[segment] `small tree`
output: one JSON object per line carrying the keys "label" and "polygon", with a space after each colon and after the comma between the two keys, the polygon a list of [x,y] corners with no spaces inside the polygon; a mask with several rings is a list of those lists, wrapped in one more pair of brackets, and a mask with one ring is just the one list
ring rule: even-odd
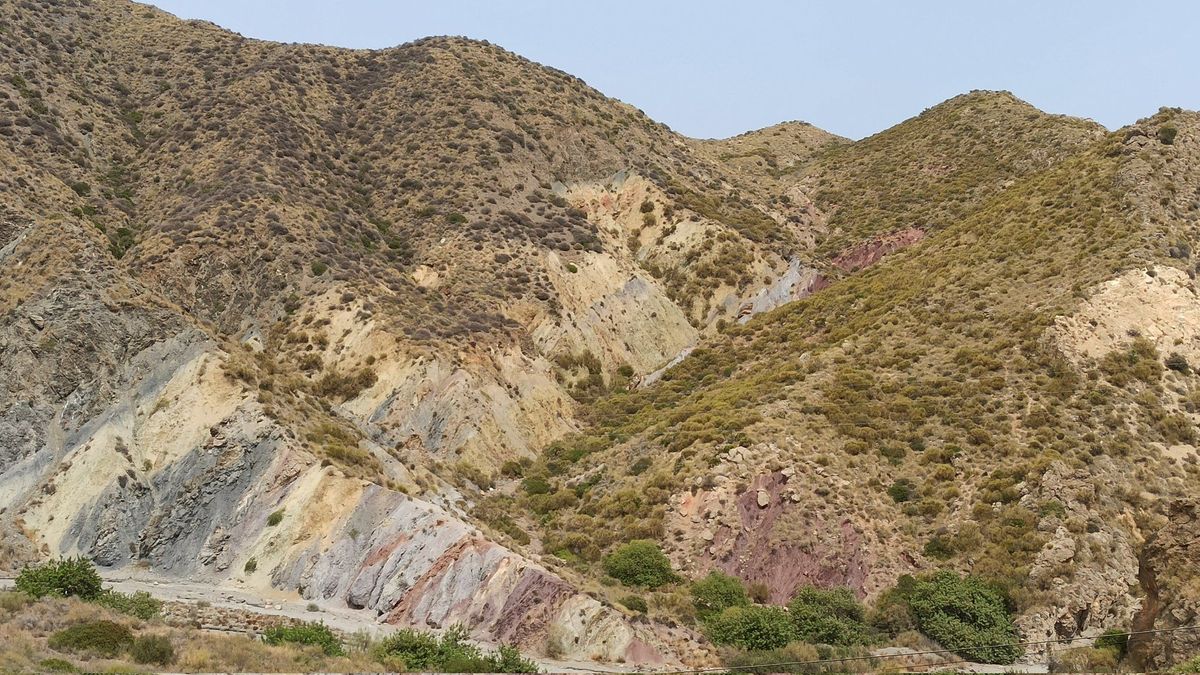
{"label": "small tree", "polygon": [[654,543],[648,540],[635,540],[624,545],[603,559],[604,572],[628,585],[655,588],[677,580],[677,575],[672,571],[669,559],[664,555]]}
{"label": "small tree", "polygon": [[691,592],[698,619],[705,620],[719,614],[729,607],[749,605],[749,600],[746,591],[739,579],[714,570],[705,577],[693,583],[691,587]]}

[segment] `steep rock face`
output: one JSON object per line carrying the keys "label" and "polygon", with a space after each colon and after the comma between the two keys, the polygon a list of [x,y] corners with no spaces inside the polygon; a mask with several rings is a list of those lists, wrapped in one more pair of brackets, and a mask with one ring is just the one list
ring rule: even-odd
{"label": "steep rock face", "polygon": [[[88,554],[100,565],[119,568],[142,563],[163,574],[248,588],[294,590],[303,597],[340,600],[400,625],[439,628],[462,622],[480,640],[511,642],[536,653],[551,649],[567,658],[661,662],[671,659],[672,649],[652,628],[634,628],[618,612],[582,595],[552,573],[485,539],[476,528],[438,506],[347,476],[297,447],[292,434],[266,415],[255,399],[221,391],[226,387],[242,388],[222,373],[224,355],[203,343],[177,354],[156,349],[154,367],[132,377],[125,395],[62,446],[49,492],[27,502],[13,513],[44,555]],[[548,646],[550,627],[566,622],[582,622],[567,643]],[[204,409],[204,415],[171,413],[184,407]],[[278,525],[267,524],[267,513],[285,514]]]}
{"label": "steep rock face", "polygon": [[[1092,504],[1110,488],[1111,482],[1105,479],[1115,467],[1108,465],[1093,471],[1072,470],[1062,463],[1056,463],[1045,474],[1038,489],[1023,495],[1022,502],[1031,508],[1039,504],[1061,504],[1062,511],[1039,525],[1048,538],[1034,559],[1029,572],[1030,585],[1046,592],[1044,604],[1026,611],[1017,621],[1024,637],[1032,641],[1098,636],[1107,628],[1130,625],[1143,602],[1129,591],[1138,585],[1139,563],[1138,557],[1142,535],[1130,511],[1126,510],[1117,518],[1102,524],[1092,521]],[[1046,647],[1030,651],[1048,656],[1053,649]],[[1089,522],[1080,532],[1080,522]]]}
{"label": "steep rock face", "polygon": [[1162,528],[1149,537],[1141,556],[1142,567],[1138,575],[1147,598],[1133,625],[1135,630],[1164,630],[1169,632],[1131,637],[1130,650],[1140,665],[1148,670],[1161,669],[1195,655],[1200,649],[1200,638],[1194,630],[1171,631],[1170,629],[1196,625],[1200,620],[1200,587],[1198,583],[1197,562],[1200,558],[1200,505],[1194,500],[1180,500],[1172,503],[1166,513],[1166,521]]}
{"label": "steep rock face", "polygon": [[832,264],[844,272],[854,272],[870,266],[878,262],[885,256],[911,246],[924,238],[926,232],[917,228],[906,228],[866,241],[841,252],[831,260]]}
{"label": "steep rock face", "polygon": [[691,491],[673,496],[664,529],[680,535],[672,548],[680,568],[698,572],[715,567],[752,583],[765,584],[773,602],[786,603],[800,586],[848,587],[861,597],[874,596],[897,576],[917,570],[914,559],[900,542],[881,536],[883,525],[878,520],[845,514],[842,495],[852,486],[849,478],[810,462],[793,462],[786,451],[770,443],[749,447],[736,447],[721,455],[722,461],[713,467],[713,478],[699,481]]}
{"label": "steep rock face", "polygon": [[1147,269],[1131,270],[1093,289],[1079,311],[1072,316],[1059,318],[1056,335],[1065,352],[1074,359],[1100,358],[1116,349],[1134,334],[1150,340],[1163,354],[1179,353],[1189,360],[1200,363],[1200,299],[1187,273],[1176,268],[1160,265]]}

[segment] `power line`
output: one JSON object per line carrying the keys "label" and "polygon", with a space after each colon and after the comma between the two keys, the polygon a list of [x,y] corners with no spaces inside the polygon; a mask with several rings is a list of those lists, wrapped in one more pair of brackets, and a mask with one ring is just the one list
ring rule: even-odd
{"label": "power line", "polygon": [[[905,658],[927,655],[956,653],[955,650],[941,649],[909,652],[898,654],[873,655],[772,663],[730,667],[705,668],[675,671],[664,671],[669,675],[699,674],[713,672],[727,672],[734,669],[744,670],[785,666],[797,666],[841,663],[859,661]],[[1051,645],[1096,639],[1079,636],[1071,638],[1017,642],[975,646],[962,650],[967,652],[984,650],[993,648],[1022,647],[1038,645]],[[1193,630],[1200,630],[1200,624],[1163,629],[1153,629],[1106,634],[1113,637],[1166,633]],[[970,663],[969,659],[929,665],[951,665],[957,663]]]}

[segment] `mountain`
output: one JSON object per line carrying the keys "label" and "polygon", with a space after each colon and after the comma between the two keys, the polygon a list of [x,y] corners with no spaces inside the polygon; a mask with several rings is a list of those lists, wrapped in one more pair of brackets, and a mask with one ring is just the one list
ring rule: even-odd
{"label": "mountain", "polygon": [[[689,576],[715,567],[770,589],[772,600],[785,601],[802,584],[846,586],[873,597],[901,576],[947,565],[981,574],[1008,586],[1026,639],[1059,639],[1145,621],[1148,565],[1160,570],[1171,563],[1146,561],[1143,551],[1192,495],[1197,475],[1195,381],[1197,302],[1190,243],[1197,234],[1196,113],[1166,110],[1131,127],[1104,136],[1053,167],[1018,179],[889,260],[734,329],[693,352],[655,387],[608,397],[594,405],[590,429],[552,445],[532,472],[545,477],[553,494],[587,475],[587,491],[544,519],[546,550],[564,549],[585,562],[630,537],[654,537]],[[874,147],[879,138],[864,140],[861,152],[892,158]],[[919,118],[881,135],[902,138]],[[523,497],[516,511],[539,506],[536,497]],[[1177,565],[1165,574],[1179,580],[1191,574]],[[857,144],[833,151],[852,156]]]}
{"label": "mountain", "polygon": [[[856,143],[796,121],[722,140],[687,139],[573,77],[482,42],[445,36],[375,51],[260,42],[124,0],[0,1],[0,166],[0,367],[12,376],[0,392],[0,567],[81,553],[111,572],[299,597],[359,609],[390,624],[437,628],[463,622],[476,640],[511,643],[545,658],[671,665],[716,663],[681,589],[648,593],[649,619],[626,609],[630,590],[604,577],[601,558],[629,539],[653,539],[688,579],[717,568],[765,586],[770,601],[785,602],[800,585],[845,586],[872,600],[905,575],[947,566],[983,575],[1008,588],[1026,639],[1072,636],[1131,625],[1183,625],[1198,607],[1187,580],[1187,527],[1178,523],[1196,479],[1194,378],[1187,363],[1200,363],[1191,252],[1199,191],[1195,113],[1169,109],[1113,134],[1088,121],[1046,114],[1004,92],[972,92]],[[1166,663],[1162,640],[1144,647],[1146,663]]]}

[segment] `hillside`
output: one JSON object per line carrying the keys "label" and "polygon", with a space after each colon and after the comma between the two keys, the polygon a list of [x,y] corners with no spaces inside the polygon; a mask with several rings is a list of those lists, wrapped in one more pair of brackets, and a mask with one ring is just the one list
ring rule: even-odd
{"label": "hillside", "polygon": [[[1026,639],[1061,638],[1138,621],[1146,564],[1138,554],[1197,484],[1195,378],[1187,365],[1199,357],[1193,325],[1199,314],[1189,242],[1196,238],[1200,115],[1168,110],[1103,138],[1058,166],[1019,180],[966,216],[928,235],[921,244],[813,296],[755,319],[691,355],[654,387],[597,402],[588,432],[553,445],[536,468],[555,491],[589,477],[579,498],[551,508],[544,522],[546,550],[562,550],[583,569],[616,542],[642,536],[660,540],[679,568],[696,575],[713,566],[770,589],[772,599],[786,600],[800,584],[844,585],[872,598],[904,575],[949,565],[1005,583],[1017,605]],[[1175,602],[1191,606],[1171,621],[1195,611],[1194,592]],[[1189,574],[1177,567],[1168,574],[1179,580]]]}
{"label": "hillside", "polygon": [[[1136,625],[1184,624],[1200,604],[1186,570],[1189,529],[1169,517],[1187,510],[1196,480],[1194,364],[1200,363],[1193,262],[1200,170],[1196,114],[1171,109],[1112,134],[1087,121],[1045,114],[1005,92],[970,92],[858,143],[794,121],[722,140],[687,139],[573,77],[483,42],[444,36],[375,51],[260,42],[124,0],[0,1],[0,370],[18,374],[0,387],[0,570],[55,556],[84,554],[110,573],[178,580],[346,608],[395,625],[440,629],[463,622],[474,639],[564,661],[699,666],[718,662],[683,583],[717,568],[765,587],[764,601],[784,603],[803,585],[842,586],[873,600],[904,576],[946,566],[987,577],[1010,593],[1025,638],[1062,637]],[[603,573],[603,557],[634,538],[656,541],[684,578],[660,591],[627,588]],[[1166,663],[1162,643],[1143,646],[1144,663]],[[630,607],[630,593],[646,596],[648,614]],[[1177,590],[1165,607],[1147,597]]]}

